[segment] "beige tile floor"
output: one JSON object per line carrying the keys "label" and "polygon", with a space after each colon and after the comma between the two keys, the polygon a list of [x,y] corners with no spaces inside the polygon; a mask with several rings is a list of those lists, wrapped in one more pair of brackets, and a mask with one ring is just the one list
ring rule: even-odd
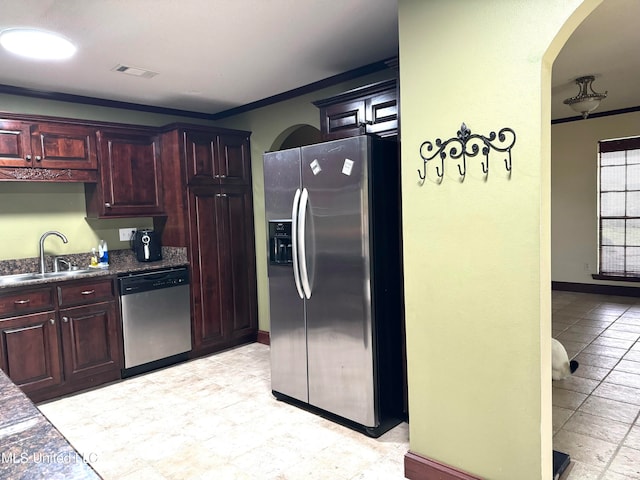
{"label": "beige tile floor", "polygon": [[640,479],[640,298],[624,297],[553,291],[553,306],[552,335],[564,344],[570,357],[574,357],[581,363],[574,375],[553,385],[553,412],[554,448],[572,456],[572,464],[562,478],[569,480],[621,480]]}
{"label": "beige tile floor", "polygon": [[403,479],[403,458],[408,449],[408,426],[405,422],[377,439],[370,438],[300,409],[274,399],[269,386],[269,347],[256,343],[132,378],[87,392],[39,405],[40,409],[92,465],[105,480],[165,480],[211,479],[222,480],[265,479],[284,480],[307,479],[384,480]]}
{"label": "beige tile floor", "polygon": [[[40,409],[91,463],[105,480],[270,479],[278,480],[311,479],[386,480],[403,479],[403,458],[408,448],[408,425],[402,424],[378,439],[370,438],[273,398],[269,388],[269,347],[256,343],[146,374],[84,393],[40,405]],[[553,295],[553,334],[581,364],[578,371],[570,378],[553,384],[554,448],[570,454],[573,462],[562,480],[640,480],[640,299],[555,291]]]}

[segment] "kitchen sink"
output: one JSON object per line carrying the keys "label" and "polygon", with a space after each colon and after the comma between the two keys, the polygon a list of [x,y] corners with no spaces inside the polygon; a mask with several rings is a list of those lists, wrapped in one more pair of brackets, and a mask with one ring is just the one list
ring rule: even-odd
{"label": "kitchen sink", "polygon": [[34,275],[39,275],[34,273],[27,273],[23,274],[6,275],[0,276],[0,285],[13,284],[35,279]]}
{"label": "kitchen sink", "polygon": [[0,276],[0,286],[5,285],[11,285],[34,280],[58,278],[69,278],[95,272],[95,269],[80,269],[76,270],[72,270],[55,272],[37,273],[26,273]]}

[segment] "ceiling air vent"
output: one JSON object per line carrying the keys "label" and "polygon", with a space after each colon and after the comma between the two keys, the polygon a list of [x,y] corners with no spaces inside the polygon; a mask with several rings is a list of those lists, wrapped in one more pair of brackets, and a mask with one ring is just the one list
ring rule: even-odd
{"label": "ceiling air vent", "polygon": [[113,71],[123,73],[134,76],[138,77],[147,78],[151,78],[157,75],[159,73],[146,70],[141,68],[135,67],[120,64],[111,69]]}

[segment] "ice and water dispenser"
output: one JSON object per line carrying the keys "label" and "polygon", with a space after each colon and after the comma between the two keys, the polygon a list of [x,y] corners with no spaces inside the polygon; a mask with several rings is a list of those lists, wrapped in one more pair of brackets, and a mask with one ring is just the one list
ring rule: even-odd
{"label": "ice and water dispenser", "polygon": [[292,249],[292,238],[291,234],[292,230],[292,224],[290,220],[278,220],[274,221],[269,221],[269,264],[290,264],[293,262]]}

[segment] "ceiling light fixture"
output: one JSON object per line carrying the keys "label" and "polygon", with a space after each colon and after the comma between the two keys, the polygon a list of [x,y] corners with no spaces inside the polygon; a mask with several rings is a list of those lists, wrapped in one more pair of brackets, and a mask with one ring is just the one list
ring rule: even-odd
{"label": "ceiling light fixture", "polygon": [[17,55],[33,59],[44,60],[62,60],[70,58],[76,51],[76,47],[67,39],[58,34],[37,29],[29,28],[15,28],[5,30],[0,33],[0,44],[7,50]]}
{"label": "ceiling light fixture", "polygon": [[589,113],[596,109],[602,100],[607,97],[607,90],[603,93],[598,93],[593,90],[592,83],[596,78],[592,75],[579,77],[575,81],[579,88],[579,92],[576,96],[566,99],[563,103],[568,105],[575,111],[581,114],[584,120],[588,117]]}

